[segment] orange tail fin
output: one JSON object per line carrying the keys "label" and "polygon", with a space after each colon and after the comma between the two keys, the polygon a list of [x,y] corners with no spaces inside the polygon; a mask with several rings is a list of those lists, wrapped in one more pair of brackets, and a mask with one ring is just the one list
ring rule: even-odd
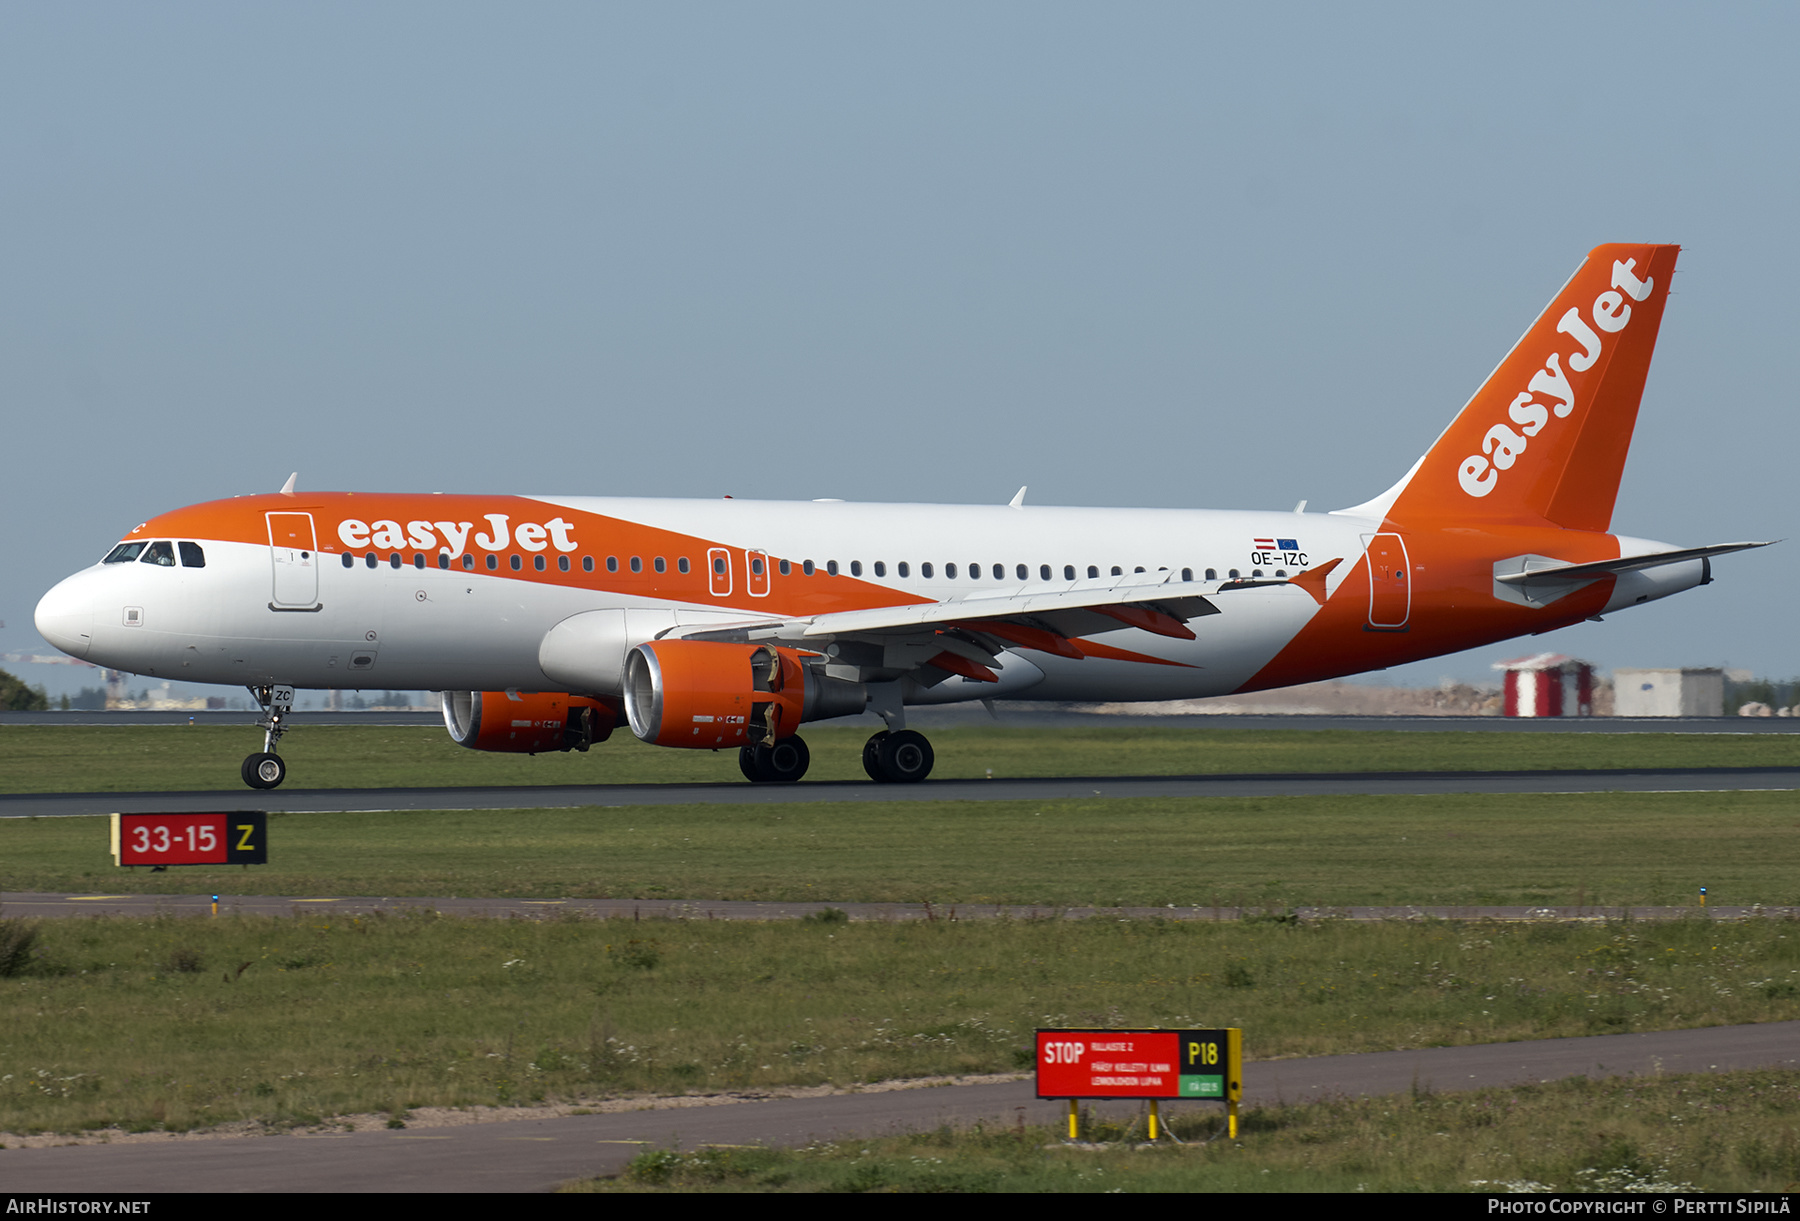
{"label": "orange tail fin", "polygon": [[1388,494],[1346,513],[1380,510],[1392,522],[1451,521],[1554,525],[1569,529],[1604,532],[1608,527],[1679,249],[1673,245],[1614,244],[1597,247],[1403,482]]}

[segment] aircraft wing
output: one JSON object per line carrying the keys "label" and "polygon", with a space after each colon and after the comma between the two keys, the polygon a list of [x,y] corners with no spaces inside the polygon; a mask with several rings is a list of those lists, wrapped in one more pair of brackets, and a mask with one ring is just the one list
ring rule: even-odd
{"label": "aircraft wing", "polygon": [[1773,541],[1763,542],[1738,542],[1628,556],[1587,563],[1564,564],[1495,576],[1495,580],[1506,585],[1522,586],[1541,581],[1591,580],[1602,576],[1657,567],[1772,545]]}
{"label": "aircraft wing", "polygon": [[1079,583],[1072,588],[1045,592],[1013,593],[976,591],[962,597],[939,601],[823,614],[809,617],[680,628],[665,635],[704,640],[775,641],[811,648],[839,638],[897,633],[906,635],[922,629],[1004,622],[1043,627],[1061,637],[1079,637],[1133,626],[1183,639],[1194,639],[1186,621],[1219,612],[1208,598],[1221,590],[1221,582],[1181,582],[1160,571]]}
{"label": "aircraft wing", "polygon": [[[1079,647],[1079,639],[1129,627],[1178,640],[1196,639],[1188,621],[1219,613],[1215,600],[1241,589],[1288,584],[1322,587],[1331,562],[1296,580],[1183,582],[1170,572],[1139,573],[1079,582],[1067,589],[1016,593],[979,591],[943,601],[830,613],[810,617],[685,626],[663,633],[665,638],[776,644],[823,653],[877,681],[935,666],[939,671],[985,682],[997,681],[993,669],[1000,654],[1015,646],[1077,659],[1094,655],[1098,646]],[[920,678],[932,686],[929,671]]]}

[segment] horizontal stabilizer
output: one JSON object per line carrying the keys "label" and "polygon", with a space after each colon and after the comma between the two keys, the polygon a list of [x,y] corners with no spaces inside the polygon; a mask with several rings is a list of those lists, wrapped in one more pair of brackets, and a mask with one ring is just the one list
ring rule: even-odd
{"label": "horizontal stabilizer", "polygon": [[1566,564],[1495,576],[1495,580],[1507,585],[1520,586],[1541,581],[1588,580],[1629,571],[1647,569],[1772,545],[1773,540],[1765,542],[1739,542],[1629,556],[1587,563]]}

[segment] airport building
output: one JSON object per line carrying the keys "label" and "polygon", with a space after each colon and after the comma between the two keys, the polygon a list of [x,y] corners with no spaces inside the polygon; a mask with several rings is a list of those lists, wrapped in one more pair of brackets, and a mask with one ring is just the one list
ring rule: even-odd
{"label": "airport building", "polygon": [[1614,671],[1615,715],[1633,717],[1718,717],[1724,715],[1725,673],[1719,668],[1620,669]]}
{"label": "airport building", "polygon": [[1494,664],[1505,674],[1502,714],[1511,717],[1593,716],[1594,669],[1591,663],[1557,653],[1541,653]]}

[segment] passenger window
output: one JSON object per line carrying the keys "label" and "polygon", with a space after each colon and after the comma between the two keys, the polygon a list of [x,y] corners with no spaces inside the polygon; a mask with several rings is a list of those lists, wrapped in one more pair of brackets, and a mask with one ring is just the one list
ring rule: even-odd
{"label": "passenger window", "polygon": [[929,561],[921,564],[920,570],[922,578],[929,579],[933,577],[933,566]]}
{"label": "passenger window", "polygon": [[[713,571],[715,575],[724,575],[726,572],[726,559],[722,556],[713,557],[712,564]],[[609,559],[609,568],[612,567],[612,561]]]}
{"label": "passenger window", "polygon": [[190,568],[205,568],[205,560],[203,551],[199,544],[187,541],[180,541],[178,545],[182,566]]}
{"label": "passenger window", "polygon": [[558,560],[559,571],[568,572],[571,568],[570,558],[566,555],[559,555]]}
{"label": "passenger window", "polygon": [[897,568],[897,573],[899,577],[906,578],[910,576],[910,567],[908,562],[903,561],[898,563]]}
{"label": "passenger window", "polygon": [[150,544],[146,550],[140,562],[153,564],[158,566],[171,567],[176,565],[172,544],[167,541],[158,541]]}
{"label": "passenger window", "polygon": [[785,559],[778,560],[777,569],[779,574],[784,576],[791,575],[791,562]]}
{"label": "passenger window", "polygon": [[1076,580],[1076,568],[1072,565],[1065,565],[1064,570],[1064,579],[1071,581]]}
{"label": "passenger window", "polygon": [[440,570],[448,570],[450,567],[450,562],[451,558],[447,552],[439,552],[437,559],[437,564]]}
{"label": "passenger window", "polygon": [[1260,578],[1263,574],[1262,570],[1258,568],[1259,569],[1253,569],[1251,574],[1253,578]]}
{"label": "passenger window", "polygon": [[1119,576],[1123,575],[1122,567],[1116,565],[1111,567],[1110,571],[1110,575],[1115,576]]}
{"label": "passenger window", "polygon": [[764,574],[764,560],[759,556],[753,556],[750,562],[750,566],[752,574],[759,577]]}
{"label": "passenger window", "polygon": [[594,571],[594,560],[592,556],[583,556],[582,561],[583,571],[590,573]]}
{"label": "passenger window", "polygon": [[1143,573],[1147,570],[1142,566],[1136,566],[1133,571],[1139,574]]}
{"label": "passenger window", "polygon": [[860,560],[853,560],[850,564],[850,572],[853,577],[860,577],[862,574],[862,564]]}
{"label": "passenger window", "polygon": [[342,566],[347,569],[354,566],[355,556],[349,553],[345,553],[342,557]]}
{"label": "passenger window", "polygon": [[533,557],[534,570],[541,572],[545,571],[547,567],[546,558],[541,553]]}
{"label": "passenger window", "polygon": [[422,570],[426,567],[425,555],[422,553],[416,553],[414,556],[414,568]]}
{"label": "passenger window", "polygon": [[492,554],[490,554],[485,557],[486,566],[488,570],[492,571],[498,569],[498,557]]}
{"label": "passenger window", "polygon": [[809,559],[802,562],[802,570],[805,575],[810,576],[815,574],[815,567],[814,562]]}
{"label": "passenger window", "polygon": [[396,569],[401,568],[401,554],[397,553],[390,553],[389,562],[391,568]]}
{"label": "passenger window", "polygon": [[1189,582],[1193,580],[1193,572],[1191,568],[1182,568],[1182,580],[1185,582]]}
{"label": "passenger window", "polygon": [[886,566],[884,561],[876,561],[873,566],[873,572],[876,577],[885,577],[886,573]]}
{"label": "passenger window", "polygon": [[1216,570],[1212,568],[1207,568],[1205,571],[1205,579],[1208,581],[1213,581],[1217,580]]}
{"label": "passenger window", "polygon": [[955,579],[957,575],[957,565],[954,563],[947,563],[944,568],[946,579]]}
{"label": "passenger window", "polygon": [[132,562],[136,560],[144,548],[146,543],[141,542],[121,542],[104,557],[103,563],[111,563]]}
{"label": "passenger window", "polygon": [[630,560],[630,568],[633,573],[642,573],[642,562],[641,557],[633,556]]}
{"label": "passenger window", "polygon": [[690,564],[688,558],[684,556],[678,558],[677,563],[678,572],[683,575],[690,573]]}
{"label": "passenger window", "polygon": [[378,556],[373,552],[365,553],[365,566],[370,569],[374,569],[378,563]]}
{"label": "passenger window", "polygon": [[[1015,570],[1017,579],[1021,581],[1025,581],[1029,579],[1029,570],[1027,566],[1023,564],[1018,564]],[[1045,566],[1045,575],[1048,576],[1048,566]],[[1000,567],[996,565],[997,571]]]}
{"label": "passenger window", "polygon": [[1087,569],[1087,577],[1090,579],[1095,579],[1099,577],[1099,570],[1097,566],[1089,565]]}
{"label": "passenger window", "polygon": [[666,560],[659,556],[654,559],[653,564],[655,572],[660,574],[666,572]]}
{"label": "passenger window", "polygon": [[509,562],[510,566],[513,571],[520,571],[522,568],[522,557],[516,553],[509,556]]}
{"label": "passenger window", "polygon": [[606,562],[606,568],[609,573],[616,573],[618,570],[618,561],[616,556],[608,556]]}
{"label": "passenger window", "polygon": [[472,570],[475,562],[473,556],[469,554],[464,554],[461,558],[461,564],[464,570]]}
{"label": "passenger window", "polygon": [[1051,567],[1047,564],[1040,565],[1040,580],[1044,581],[1048,581],[1052,579],[1052,572]]}
{"label": "passenger window", "polygon": [[826,568],[828,575],[836,576],[840,574],[837,560],[829,560],[826,564]]}
{"label": "passenger window", "polygon": [[1240,573],[1238,569],[1233,568],[1229,570],[1229,578],[1235,580],[1240,578]]}

